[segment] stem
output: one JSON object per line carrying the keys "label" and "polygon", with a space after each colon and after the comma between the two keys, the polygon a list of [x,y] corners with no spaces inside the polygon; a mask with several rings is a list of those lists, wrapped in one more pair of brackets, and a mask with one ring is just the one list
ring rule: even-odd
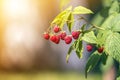
{"label": "stem", "polygon": [[80,19],[82,19],[88,23],[89,24],[93,26],[89,28],[90,30],[94,28],[100,29],[101,30],[105,30],[105,29],[97,26],[91,23],[86,19],[85,18],[80,16]]}

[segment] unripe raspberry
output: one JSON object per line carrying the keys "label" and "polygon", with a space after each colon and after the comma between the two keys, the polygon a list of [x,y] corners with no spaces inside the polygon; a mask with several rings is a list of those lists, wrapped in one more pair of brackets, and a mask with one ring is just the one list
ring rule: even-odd
{"label": "unripe raspberry", "polygon": [[61,29],[57,26],[56,25],[53,29],[55,33],[58,33],[60,30]]}
{"label": "unripe raspberry", "polygon": [[50,36],[48,33],[44,33],[43,35],[44,39],[49,40]]}
{"label": "unripe raspberry", "polygon": [[64,39],[66,44],[70,44],[72,41],[72,36],[70,35],[66,36]]}
{"label": "unripe raspberry", "polygon": [[55,43],[58,44],[59,44],[60,40],[60,36],[58,35],[57,34]]}
{"label": "unripe raspberry", "polygon": [[99,47],[98,50],[99,53],[102,53],[104,49],[104,47]]}
{"label": "unripe raspberry", "polygon": [[56,35],[52,35],[50,38],[51,41],[54,42],[57,40]]}
{"label": "unripe raspberry", "polygon": [[93,48],[93,46],[89,44],[88,43],[87,47],[86,47],[88,52],[91,52]]}
{"label": "unripe raspberry", "polygon": [[66,36],[66,32],[62,32],[60,33],[60,37],[63,41]]}
{"label": "unripe raspberry", "polygon": [[78,39],[79,35],[80,35],[80,31],[72,31],[72,36],[74,39]]}

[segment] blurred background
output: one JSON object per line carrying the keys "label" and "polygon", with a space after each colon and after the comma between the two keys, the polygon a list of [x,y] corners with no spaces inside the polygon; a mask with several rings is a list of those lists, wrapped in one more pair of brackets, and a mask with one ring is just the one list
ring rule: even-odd
{"label": "blurred background", "polygon": [[[58,0],[0,0],[0,80],[86,80],[84,76],[84,68],[87,60],[87,56],[90,54],[85,50],[83,54],[83,58],[79,60],[74,52],[72,54],[67,65],[66,60],[66,54],[69,47],[69,45],[65,45],[64,41],[57,45],[48,41],[44,40],[42,36],[44,31],[49,27],[50,23],[54,18],[60,11],[59,4],[60,6],[60,1]],[[66,7],[70,5],[75,6],[81,5],[86,7],[89,8],[95,12],[100,8],[101,4],[101,0],[71,0],[71,1]],[[88,80],[102,80],[101,75],[100,73],[96,74],[93,73],[88,76]],[[88,17],[90,16],[86,16],[84,17]]]}

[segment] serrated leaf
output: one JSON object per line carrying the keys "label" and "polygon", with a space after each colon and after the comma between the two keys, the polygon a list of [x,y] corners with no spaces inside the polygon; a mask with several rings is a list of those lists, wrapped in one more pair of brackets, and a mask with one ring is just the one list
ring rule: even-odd
{"label": "serrated leaf", "polygon": [[99,31],[98,35],[97,36],[98,44],[102,46],[103,45],[104,45],[107,38],[112,32],[109,30],[105,30],[103,31]]}
{"label": "serrated leaf", "polygon": [[94,14],[93,13],[90,9],[88,9],[82,6],[80,6],[76,7],[73,11],[73,14],[92,14],[90,13]]}
{"label": "serrated leaf", "polygon": [[70,32],[71,32],[72,26],[73,28],[74,21],[74,17],[72,13],[73,12],[71,12],[68,17],[68,20],[67,25]]}
{"label": "serrated leaf", "polygon": [[66,59],[67,64],[71,53],[74,48],[73,49],[73,45],[71,45],[68,51],[66,58]]}
{"label": "serrated leaf", "polygon": [[105,51],[112,57],[116,60],[120,62],[120,34],[118,33],[112,33],[111,36],[110,34],[106,40],[105,45]]}
{"label": "serrated leaf", "polygon": [[109,15],[116,13],[119,13],[119,8],[120,10],[119,6],[119,2],[116,0],[112,3],[110,10],[109,8]]}
{"label": "serrated leaf", "polygon": [[85,76],[87,79],[87,73],[91,71],[96,65],[100,59],[101,55],[100,56],[96,50],[92,55],[91,54],[87,62],[85,69]]}
{"label": "serrated leaf", "polygon": [[102,25],[102,27],[108,30],[115,31],[116,32],[120,32],[120,26],[119,28],[120,22],[120,14],[113,14],[109,16]]}
{"label": "serrated leaf", "polygon": [[88,32],[84,33],[84,37],[83,35],[82,40],[83,40],[89,43],[95,43],[96,44],[97,43],[97,39],[96,36],[95,36],[93,31]]}

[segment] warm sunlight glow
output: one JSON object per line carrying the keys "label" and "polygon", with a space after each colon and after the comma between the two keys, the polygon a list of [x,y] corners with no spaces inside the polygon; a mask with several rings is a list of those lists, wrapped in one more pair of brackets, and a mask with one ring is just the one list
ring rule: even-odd
{"label": "warm sunlight glow", "polygon": [[4,10],[5,14],[9,16],[10,17],[15,17],[26,14],[28,9],[28,7],[27,3],[28,5],[27,0],[4,0],[3,5],[4,3],[3,7],[4,5]]}

